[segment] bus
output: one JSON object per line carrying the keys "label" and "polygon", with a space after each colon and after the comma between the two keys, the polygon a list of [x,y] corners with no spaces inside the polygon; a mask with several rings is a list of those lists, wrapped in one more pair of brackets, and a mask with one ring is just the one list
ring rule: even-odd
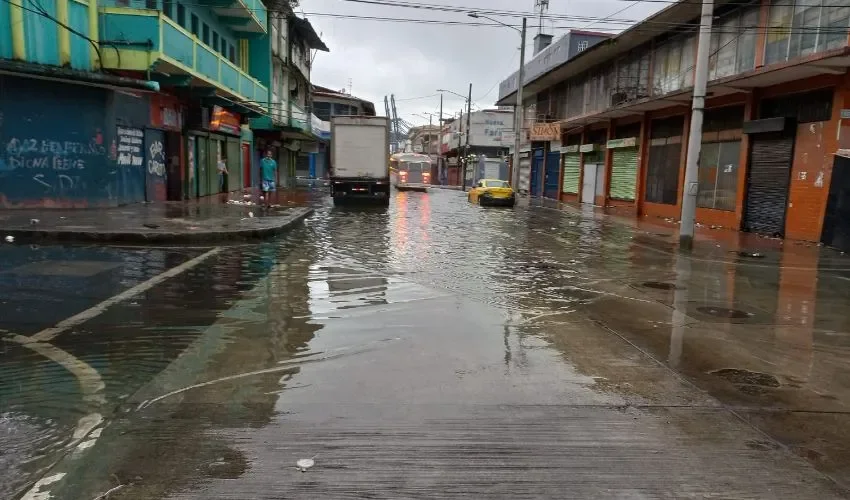
{"label": "bus", "polygon": [[390,158],[390,166],[391,184],[401,191],[426,191],[431,184],[431,160],[428,155],[413,153],[395,153]]}

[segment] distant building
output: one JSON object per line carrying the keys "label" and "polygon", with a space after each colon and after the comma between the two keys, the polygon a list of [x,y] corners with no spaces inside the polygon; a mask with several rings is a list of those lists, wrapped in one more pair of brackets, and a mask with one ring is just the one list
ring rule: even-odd
{"label": "distant building", "polygon": [[412,152],[426,154],[436,156],[440,154],[440,137],[439,135],[440,127],[436,125],[426,125],[422,126],[409,128],[408,139],[411,146]]}
{"label": "distant building", "polygon": [[313,85],[313,112],[320,120],[329,121],[332,116],[350,116],[355,115],[376,116],[375,107],[374,103],[366,100],[355,97],[341,91],[335,91],[324,87]]}
{"label": "distant building", "polygon": [[[440,152],[446,159],[446,164],[440,168],[440,179],[444,179],[448,185],[460,185],[463,174],[462,169],[464,156],[483,156],[493,159],[506,157],[513,142],[513,128],[514,115],[511,110],[491,109],[473,112],[469,118],[471,132],[467,146],[467,116],[446,120],[441,135]],[[468,175],[466,184],[470,185],[470,179],[476,177]]]}

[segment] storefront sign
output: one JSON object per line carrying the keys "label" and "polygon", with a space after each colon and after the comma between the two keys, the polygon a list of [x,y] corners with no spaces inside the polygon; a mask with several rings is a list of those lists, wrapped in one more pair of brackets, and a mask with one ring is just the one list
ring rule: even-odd
{"label": "storefront sign", "polygon": [[560,148],[560,152],[563,153],[578,153],[579,151],[579,146],[577,145],[571,145],[569,146],[565,146]]}
{"label": "storefront sign", "polygon": [[637,137],[629,137],[631,138],[613,139],[608,141],[606,145],[607,149],[613,149],[620,148],[635,147],[637,144]]}
{"label": "storefront sign", "polygon": [[584,153],[588,153],[593,152],[598,150],[598,145],[594,144],[584,144],[579,147],[579,152]]}
{"label": "storefront sign", "polygon": [[143,144],[144,133],[142,129],[117,127],[117,164],[120,166],[142,166],[144,161]]}
{"label": "storefront sign", "polygon": [[538,123],[533,125],[530,132],[530,141],[553,141],[560,140],[561,132],[560,124],[558,121],[553,123]]}
{"label": "storefront sign", "polygon": [[178,100],[169,96],[154,95],[151,99],[151,123],[153,127],[158,128],[176,130],[182,130],[183,126],[183,116],[182,109]]}
{"label": "storefront sign", "polygon": [[212,116],[210,123],[210,130],[223,132],[235,135],[240,135],[241,133],[240,115],[230,112],[219,106],[214,106]]}

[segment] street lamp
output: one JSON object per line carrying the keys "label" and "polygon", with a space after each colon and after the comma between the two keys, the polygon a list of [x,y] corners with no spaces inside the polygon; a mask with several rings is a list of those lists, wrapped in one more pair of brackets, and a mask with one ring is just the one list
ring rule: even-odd
{"label": "street lamp", "polygon": [[515,142],[514,147],[512,175],[511,183],[515,189],[519,190],[519,169],[521,136],[520,136],[523,120],[523,101],[524,69],[527,19],[523,17],[521,30],[497,20],[471,11],[468,16],[476,19],[481,18],[487,19],[498,24],[512,29],[519,32],[521,37],[520,62],[518,77],[517,94],[514,129],[515,133]]}
{"label": "street lamp", "polygon": [[466,102],[469,101],[467,97],[455,92],[445,89],[438,89],[435,91],[443,93],[448,93],[452,94],[461,98]]}

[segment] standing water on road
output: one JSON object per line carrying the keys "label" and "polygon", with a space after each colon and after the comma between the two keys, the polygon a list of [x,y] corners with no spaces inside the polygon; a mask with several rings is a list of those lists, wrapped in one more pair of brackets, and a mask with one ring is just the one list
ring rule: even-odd
{"label": "standing water on road", "polygon": [[[462,193],[433,190],[428,193],[395,193],[389,209],[331,207],[323,198],[313,201],[316,211],[301,227],[275,241],[217,248],[2,248],[19,260],[0,269],[4,277],[0,379],[0,497],[92,499],[108,491],[110,499],[208,498],[656,498],[661,497],[840,498],[850,483],[850,445],[844,432],[850,398],[846,384],[849,326],[843,313],[850,300],[839,276],[850,268],[844,258],[822,251],[748,261],[711,243],[687,259],[677,256],[668,239],[598,216],[531,206],[502,210],[470,206]],[[182,272],[102,309],[96,305],[176,267]],[[62,321],[85,310],[93,312],[63,328]],[[732,317],[710,314],[723,308],[747,313]],[[312,458],[315,464],[304,472],[295,463]],[[800,424],[817,418],[817,428]]]}

